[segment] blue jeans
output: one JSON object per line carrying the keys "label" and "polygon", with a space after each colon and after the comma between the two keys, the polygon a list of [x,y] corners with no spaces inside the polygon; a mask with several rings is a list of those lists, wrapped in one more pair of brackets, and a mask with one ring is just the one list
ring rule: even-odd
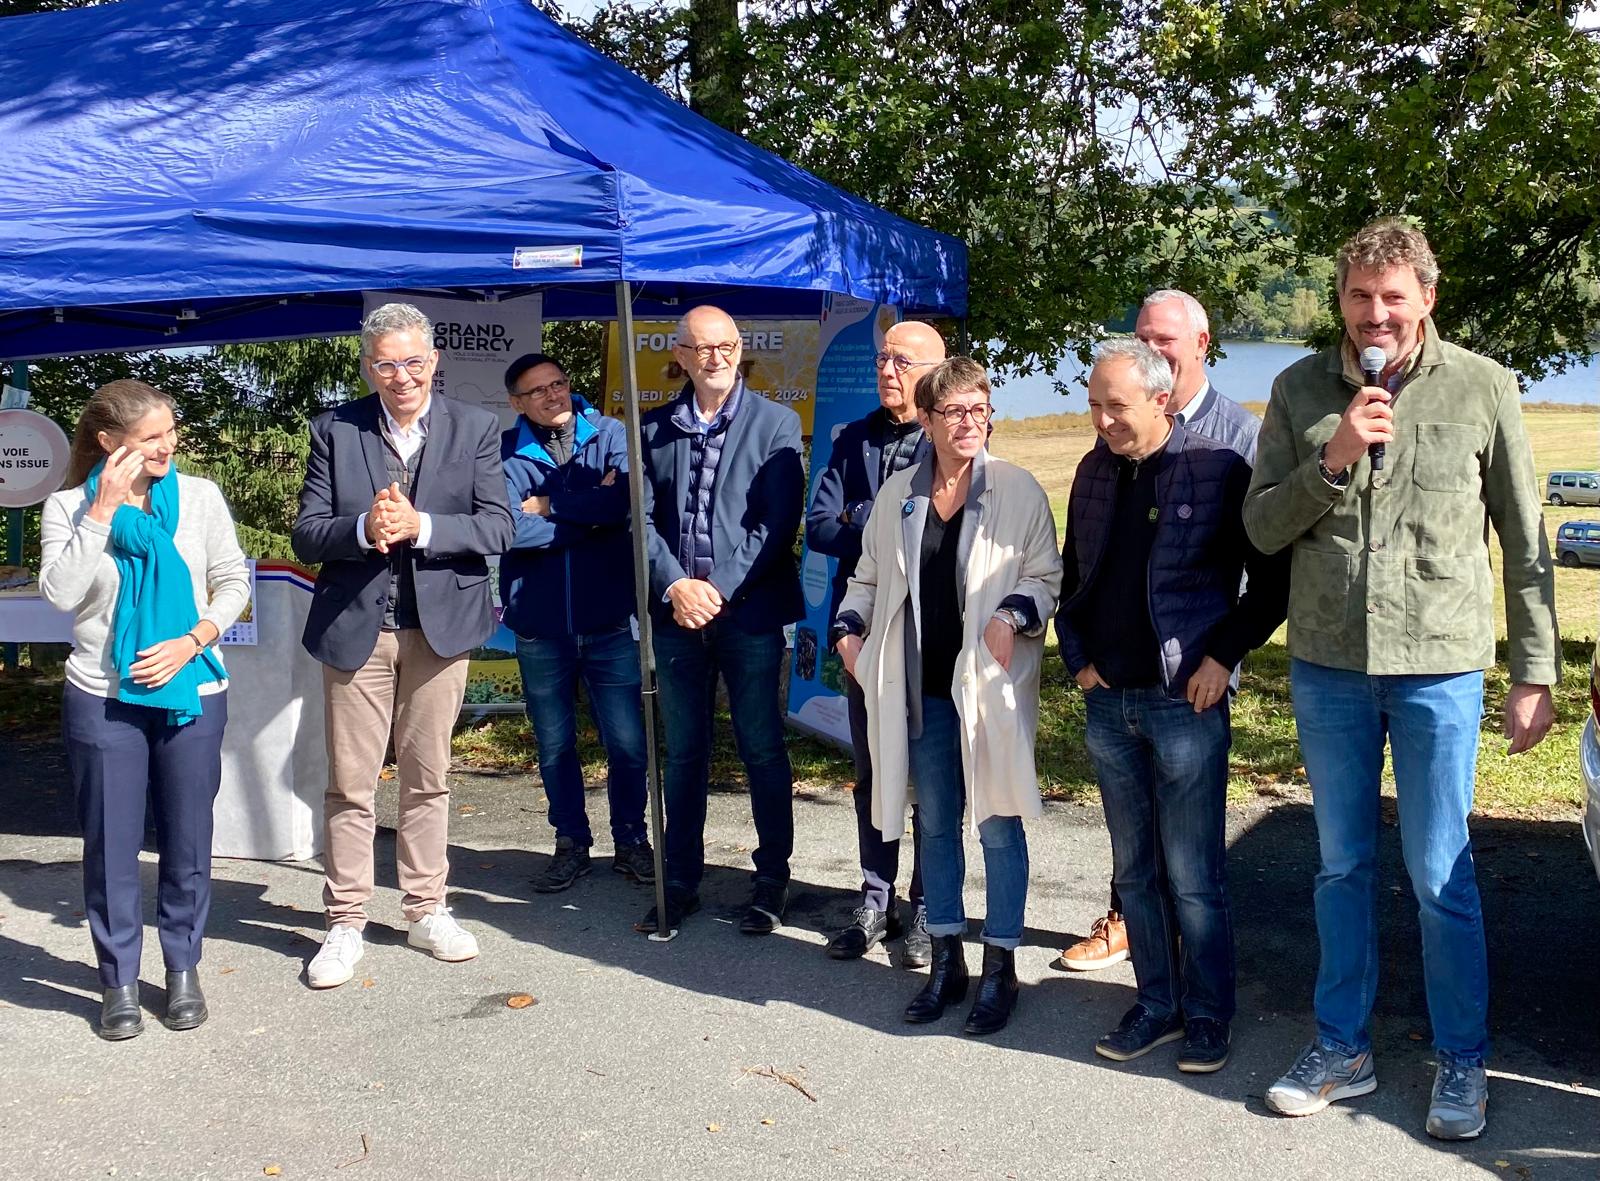
{"label": "blue jeans", "polygon": [[697,893],[704,871],[704,836],[716,681],[719,673],[727,685],[733,736],[747,774],[757,845],[752,856],[756,879],[786,886],[793,845],[793,781],[779,701],[780,677],[785,644],[781,629],[751,633],[715,621],[704,629],[694,630],[658,623],[654,636],[661,713],[665,732],[664,800],[666,816],[664,859],[667,885],[683,893]]}
{"label": "blue jeans", "polygon": [[1230,1022],[1235,1012],[1235,954],[1226,877],[1225,801],[1231,735],[1227,700],[1197,714],[1188,701],[1172,699],[1160,688],[1114,690],[1096,687],[1086,693],[1086,747],[1096,770],[1113,849],[1113,883],[1127,926],[1140,1003],[1161,1018],[1175,1013]]}
{"label": "blue jeans", "polygon": [[580,675],[586,688],[591,713],[606,753],[611,832],[615,847],[633,846],[647,839],[644,812],[646,797],[646,754],[637,645],[626,622],[620,628],[592,634],[554,638],[518,638],[516,648],[528,716],[538,743],[539,763],[549,805],[548,818],[558,837],[568,838],[585,849],[594,844],[585,806],[585,789],[577,748],[577,692]]}
{"label": "blue jeans", "polygon": [[[922,697],[923,729],[920,737],[909,740],[909,759],[920,818],[926,929],[931,936],[964,935],[968,929],[963,897],[966,865],[962,830],[966,799],[958,713],[951,699]],[[1000,948],[1014,949],[1021,943],[1029,872],[1027,844],[1022,819],[1016,816],[991,816],[977,826],[986,869],[986,911],[981,940]]]}
{"label": "blue jeans", "polygon": [[1373,676],[1293,659],[1291,684],[1301,751],[1312,787],[1321,863],[1314,888],[1321,957],[1315,997],[1319,1041],[1345,1055],[1367,1050],[1378,979],[1376,903],[1380,781],[1386,737],[1393,761],[1404,859],[1418,904],[1428,1005],[1437,1053],[1468,1065],[1481,1065],[1487,1053],[1488,972],[1484,932],[1467,821],[1472,804],[1483,691],[1483,673]]}

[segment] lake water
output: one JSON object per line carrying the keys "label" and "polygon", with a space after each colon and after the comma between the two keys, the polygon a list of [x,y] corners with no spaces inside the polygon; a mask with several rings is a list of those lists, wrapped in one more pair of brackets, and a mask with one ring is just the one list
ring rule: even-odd
{"label": "lake water", "polygon": [[[1266,402],[1276,375],[1310,351],[1299,345],[1250,341],[1222,341],[1225,354],[1210,370],[1214,387],[1239,402]],[[1079,378],[1084,368],[1071,356],[1057,368],[1055,377],[1069,384],[1070,393],[1065,398],[1055,392],[1050,377],[1042,373],[1009,380],[993,394],[997,412],[1002,419],[1087,411],[1087,395]],[[1524,400],[1600,405],[1600,361],[1591,355],[1583,364],[1529,386]]]}

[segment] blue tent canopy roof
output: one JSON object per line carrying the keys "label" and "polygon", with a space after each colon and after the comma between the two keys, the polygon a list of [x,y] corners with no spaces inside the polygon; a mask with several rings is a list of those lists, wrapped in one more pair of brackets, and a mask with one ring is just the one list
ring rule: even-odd
{"label": "blue tent canopy roof", "polygon": [[543,287],[547,318],[604,317],[612,312],[611,284],[628,279],[642,292],[634,314],[676,316],[689,303],[714,299],[736,313],[813,314],[830,290],[944,316],[965,314],[966,255],[963,243],[888,214],[694,115],[558,26],[524,0],[124,0],[117,4],[6,20],[0,46],[0,136],[6,159],[0,220],[0,357],[340,333],[355,329],[362,289],[491,292],[507,298]]}

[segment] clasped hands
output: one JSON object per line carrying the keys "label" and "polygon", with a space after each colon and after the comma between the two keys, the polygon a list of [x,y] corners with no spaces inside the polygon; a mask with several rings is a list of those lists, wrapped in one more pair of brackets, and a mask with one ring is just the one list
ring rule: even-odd
{"label": "clasped hands", "polygon": [[667,595],[672,605],[674,619],[681,627],[696,630],[704,627],[714,619],[722,608],[724,601],[721,594],[713,584],[706,580],[687,578],[681,578],[668,588]]}
{"label": "clasped hands", "polygon": [[377,492],[366,519],[366,534],[368,539],[380,553],[388,554],[392,546],[414,541],[419,534],[421,523],[420,515],[395,482]]}

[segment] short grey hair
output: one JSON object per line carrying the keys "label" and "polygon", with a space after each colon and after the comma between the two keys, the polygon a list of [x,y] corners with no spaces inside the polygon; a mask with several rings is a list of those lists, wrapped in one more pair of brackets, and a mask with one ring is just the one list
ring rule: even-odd
{"label": "short grey hair", "polygon": [[1161,393],[1171,393],[1173,389],[1173,374],[1169,362],[1156,350],[1136,337],[1110,339],[1103,342],[1096,348],[1094,359],[1095,369],[1110,361],[1125,360],[1132,364],[1148,397],[1153,397]]}
{"label": "short grey hair", "polygon": [[380,338],[390,334],[418,329],[429,342],[431,348],[434,337],[433,324],[422,311],[413,305],[401,302],[391,302],[375,308],[364,318],[361,328],[361,347],[364,355],[370,355],[371,346]]}
{"label": "short grey hair", "polygon": [[1177,301],[1181,303],[1187,315],[1192,332],[1197,336],[1201,333],[1209,333],[1209,321],[1205,308],[1192,295],[1177,289],[1161,289],[1148,294],[1142,304],[1142,308],[1150,308],[1166,302]]}

